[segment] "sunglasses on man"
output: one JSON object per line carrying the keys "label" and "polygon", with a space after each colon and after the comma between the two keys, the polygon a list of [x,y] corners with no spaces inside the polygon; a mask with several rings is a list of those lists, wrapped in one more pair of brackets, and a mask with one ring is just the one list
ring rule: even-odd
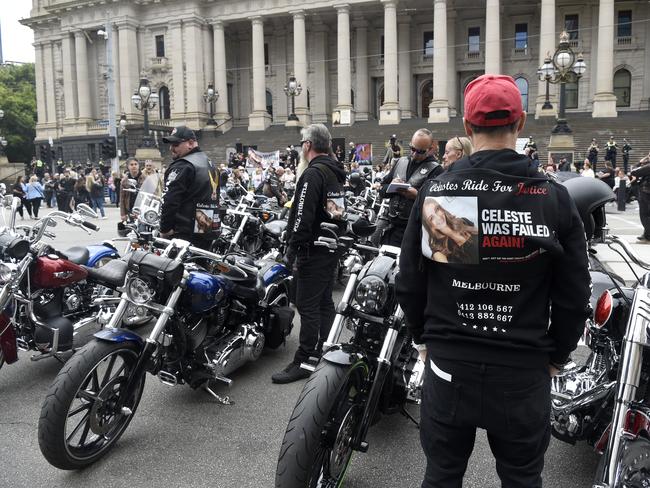
{"label": "sunglasses on man", "polygon": [[418,155],[423,155],[429,152],[430,148],[424,149],[418,149],[411,145],[410,148],[411,152]]}

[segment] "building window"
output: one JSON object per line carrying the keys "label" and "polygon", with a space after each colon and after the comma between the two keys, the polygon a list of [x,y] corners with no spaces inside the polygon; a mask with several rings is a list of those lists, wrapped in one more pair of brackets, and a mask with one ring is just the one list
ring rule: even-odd
{"label": "building window", "polygon": [[384,37],[382,34],[380,41],[380,64],[382,64],[383,66],[384,60],[384,56],[385,52],[384,47]]}
{"label": "building window", "polygon": [[162,120],[169,120],[171,117],[170,108],[170,104],[169,89],[165,86],[161,86],[158,91],[159,99],[159,118]]}
{"label": "building window", "polygon": [[617,35],[619,38],[632,36],[632,10],[622,10],[618,12]]}
{"label": "building window", "polygon": [[228,112],[232,117],[233,111],[233,84],[231,83],[227,83],[227,108]]}
{"label": "building window", "polygon": [[579,37],[579,14],[569,14],[565,16],[565,29],[569,36],[569,40],[577,40]]}
{"label": "building window", "polygon": [[629,107],[631,104],[630,96],[631,88],[631,73],[626,69],[619,69],[614,75],[614,93],[617,99],[616,107]]}
{"label": "building window", "polygon": [[273,113],[273,98],[271,92],[267,90],[266,93],[266,110],[272,117]]}
{"label": "building window", "polygon": [[433,98],[433,81],[428,81],[424,83],[421,89],[421,113],[423,118],[428,118],[430,114],[429,106]]}
{"label": "building window", "polygon": [[160,58],[165,57],[165,50],[164,35],[156,35],[155,37],[155,41],[156,57]]}
{"label": "building window", "polygon": [[528,112],[528,83],[526,79],[522,77],[515,78],[515,82],[519,90],[521,95],[522,105],[524,112]]}
{"label": "building window", "polygon": [[578,109],[578,81],[572,82],[567,82],[565,86],[565,107],[568,109]]}
{"label": "building window", "polygon": [[472,53],[476,53],[480,52],[480,27],[470,27],[468,30],[468,52]]}
{"label": "building window", "polygon": [[521,24],[515,24],[515,50],[523,50],[527,49],[528,35],[528,26],[525,22]]}
{"label": "building window", "polygon": [[269,48],[268,43],[264,43],[264,57],[265,67],[268,69],[270,65],[269,52]]}
{"label": "building window", "polygon": [[425,58],[429,58],[433,57],[433,52],[434,48],[433,41],[433,31],[428,31],[423,33],[423,54]]}

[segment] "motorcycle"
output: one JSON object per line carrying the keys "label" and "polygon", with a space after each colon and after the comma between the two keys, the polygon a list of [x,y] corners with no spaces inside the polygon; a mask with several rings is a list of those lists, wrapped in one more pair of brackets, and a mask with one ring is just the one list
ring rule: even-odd
{"label": "motorcycle", "polygon": [[[228,404],[230,399],[220,397],[210,387],[212,380],[231,385],[229,375],[246,363],[257,360],[265,347],[278,348],[291,331],[293,316],[288,300],[291,278],[288,270],[277,262],[260,261],[251,266],[245,263],[225,263],[219,255],[193,247],[187,241],[156,239],[155,243],[166,246],[161,255],[141,250],[132,253],[125,271],[121,298],[107,328],[95,334],[95,339],[76,352],[59,373],[50,388],[42,408],[38,431],[40,449],[49,463],[61,469],[78,469],[89,465],[104,456],[124,432],[136,412],[144,386],[147,372],[157,376],[166,385],[188,384],[191,388],[202,388],[221,403]],[[159,317],[146,341],[131,331],[117,328],[129,303],[143,306]],[[208,263],[221,274],[211,274],[201,265]]]}
{"label": "motorcycle", "polygon": [[[284,488],[341,486],[353,452],[366,452],[368,448],[366,437],[369,428],[379,415],[401,412],[415,422],[406,409],[406,404],[420,404],[424,367],[405,324],[402,310],[395,298],[395,277],[398,271],[399,248],[384,246],[378,249],[358,244],[351,244],[360,250],[376,254],[375,258],[364,266],[355,268],[349,279],[330,332],[323,347],[324,353],[316,367],[303,363],[302,368],[311,369],[313,373],[301,392],[290,418],[281,447],[274,486]],[[320,237],[316,245],[325,246],[335,253],[348,238]],[[350,329],[352,336],[348,342],[340,342],[343,329]]]}

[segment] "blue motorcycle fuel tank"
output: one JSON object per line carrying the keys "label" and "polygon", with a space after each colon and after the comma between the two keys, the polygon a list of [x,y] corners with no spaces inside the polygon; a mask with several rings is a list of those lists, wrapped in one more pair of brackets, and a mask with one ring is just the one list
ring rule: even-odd
{"label": "blue motorcycle fuel tank", "polygon": [[185,306],[193,313],[199,313],[207,311],[215,307],[229,294],[232,284],[226,279],[220,276],[213,275],[203,271],[192,271],[187,282],[187,289],[184,293],[183,301]]}
{"label": "blue motorcycle fuel tank", "polygon": [[268,286],[279,281],[288,277],[291,275],[288,269],[282,264],[278,263],[274,261],[268,261],[261,266],[260,272],[262,276],[263,282],[265,286]]}

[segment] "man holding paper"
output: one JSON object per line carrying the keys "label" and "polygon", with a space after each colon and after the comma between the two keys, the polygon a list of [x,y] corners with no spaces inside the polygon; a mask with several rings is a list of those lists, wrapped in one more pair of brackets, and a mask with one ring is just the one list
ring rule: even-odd
{"label": "man holding paper", "polygon": [[381,182],[380,194],[382,198],[390,198],[387,226],[384,228],[380,243],[400,247],[407,224],[412,206],[418,194],[418,190],[425,181],[438,175],[444,170],[436,160],[434,155],[436,150],[432,134],[428,129],[418,129],[414,134],[410,143],[411,156],[399,158]]}

